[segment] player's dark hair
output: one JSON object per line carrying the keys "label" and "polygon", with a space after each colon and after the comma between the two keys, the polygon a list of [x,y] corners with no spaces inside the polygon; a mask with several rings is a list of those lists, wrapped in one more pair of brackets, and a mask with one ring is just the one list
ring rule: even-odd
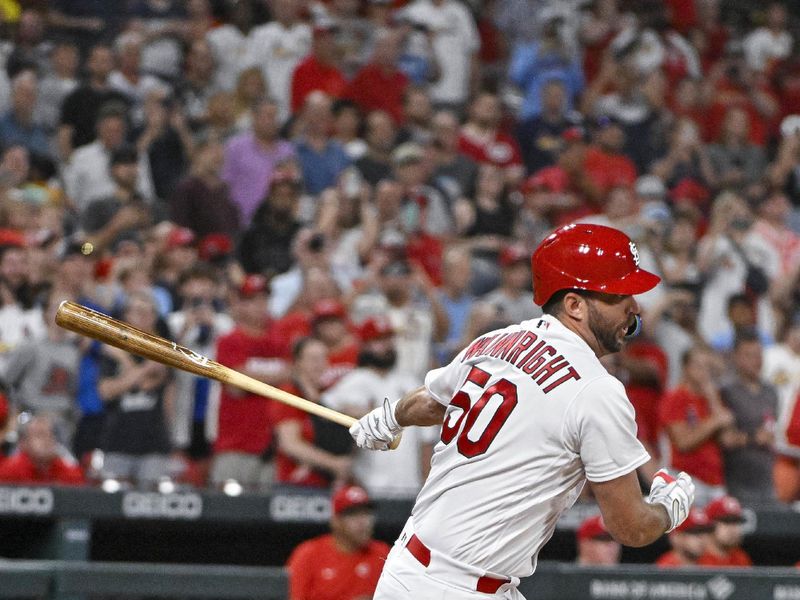
{"label": "player's dark hair", "polygon": [[542,312],[549,315],[556,316],[562,312],[563,308],[563,300],[568,293],[573,292],[578,292],[578,290],[568,288],[566,289],[558,290],[548,299],[542,307]]}

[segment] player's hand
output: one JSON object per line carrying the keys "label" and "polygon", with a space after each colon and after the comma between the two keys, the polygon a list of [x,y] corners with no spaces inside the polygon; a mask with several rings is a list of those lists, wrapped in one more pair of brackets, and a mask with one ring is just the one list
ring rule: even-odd
{"label": "player's hand", "polygon": [[390,445],[402,430],[395,417],[394,411],[396,403],[391,403],[387,397],[381,405],[369,412],[351,426],[349,430],[358,447],[373,450],[388,450]]}
{"label": "player's hand", "polygon": [[670,526],[667,533],[679,526],[687,517],[694,501],[695,487],[690,476],[684,472],[679,473],[675,478],[662,468],[654,476],[647,502],[651,504],[660,504],[665,507],[670,520]]}

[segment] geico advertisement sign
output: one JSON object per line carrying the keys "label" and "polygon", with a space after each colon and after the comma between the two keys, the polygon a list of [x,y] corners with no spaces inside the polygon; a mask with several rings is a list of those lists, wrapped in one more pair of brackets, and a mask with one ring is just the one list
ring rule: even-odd
{"label": "geico advertisement sign", "polygon": [[270,502],[270,515],[273,520],[280,521],[325,522],[331,517],[330,498],[323,496],[305,496],[275,495]]}
{"label": "geico advertisement sign", "polygon": [[155,518],[185,520],[195,520],[200,518],[202,514],[202,498],[198,494],[188,493],[161,494],[154,492],[126,492],[122,500],[122,512],[125,517],[132,518]]}
{"label": "geico advertisement sign", "polygon": [[50,515],[53,511],[54,505],[54,497],[52,491],[48,488],[14,487],[0,487],[0,514]]}

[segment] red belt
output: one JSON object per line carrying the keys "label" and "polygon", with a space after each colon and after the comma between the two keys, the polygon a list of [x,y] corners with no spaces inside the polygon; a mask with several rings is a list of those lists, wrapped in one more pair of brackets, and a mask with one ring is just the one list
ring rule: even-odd
{"label": "red belt", "polygon": [[[428,568],[431,558],[431,552],[421,541],[416,535],[412,535],[406,545],[406,547],[414,558],[424,566]],[[489,594],[494,594],[503,585],[511,581],[505,578],[501,579],[487,576],[482,576],[477,579],[476,587],[476,591]]]}

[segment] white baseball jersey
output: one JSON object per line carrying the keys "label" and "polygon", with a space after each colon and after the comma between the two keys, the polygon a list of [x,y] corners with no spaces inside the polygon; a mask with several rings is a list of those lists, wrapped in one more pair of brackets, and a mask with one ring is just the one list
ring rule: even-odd
{"label": "white baseball jersey", "polygon": [[481,336],[458,355],[450,365],[429,372],[424,384],[432,396],[447,407],[440,441],[434,450],[430,475],[419,494],[412,515],[414,531],[429,548],[462,563],[495,575],[523,577],[533,573],[538,552],[552,535],[560,514],[574,503],[587,479],[598,483],[623,476],[646,462],[650,457],[637,438],[633,409],[620,382],[608,373],[585,342],[553,317],[547,315]]}

